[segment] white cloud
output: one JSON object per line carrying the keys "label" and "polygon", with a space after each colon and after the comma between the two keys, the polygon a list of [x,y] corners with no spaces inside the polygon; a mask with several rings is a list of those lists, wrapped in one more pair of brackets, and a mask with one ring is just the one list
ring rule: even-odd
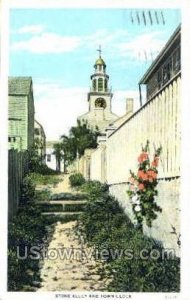
{"label": "white cloud", "polygon": [[119,30],[115,32],[111,33],[108,30],[104,29],[97,31],[90,35],[82,36],[63,36],[55,33],[49,32],[44,31],[44,27],[41,25],[35,25],[33,26],[25,26],[19,29],[17,33],[21,34],[25,33],[29,33],[34,34],[29,39],[15,42],[12,43],[11,48],[12,51],[28,51],[28,52],[41,54],[46,53],[58,53],[69,52],[74,50],[84,45],[87,48],[93,49],[101,44],[103,49],[107,49],[112,51],[112,45],[117,44],[120,39],[125,39],[128,33],[124,30]]}
{"label": "white cloud", "polygon": [[161,36],[163,32],[151,32],[149,33],[145,33],[138,36],[126,42],[122,42],[117,45],[121,55],[124,56],[129,56],[132,58],[140,60],[141,61],[154,59],[152,58],[155,57],[164,45],[165,42],[163,40]]}
{"label": "white cloud", "polygon": [[15,32],[18,34],[38,34],[43,32],[44,30],[44,26],[39,24],[40,25],[27,25],[20,28]]}
{"label": "white cloud", "polygon": [[63,88],[60,84],[52,83],[45,83],[41,82],[40,84],[34,84],[35,113],[35,117],[43,126],[47,136],[47,140],[54,140],[58,139],[63,134],[67,134],[71,126],[76,125],[76,120],[78,116],[82,114],[87,112],[88,108],[87,95],[88,90],[84,88],[77,87],[69,88]]}
{"label": "white cloud", "polygon": [[33,36],[33,37],[27,40],[13,43],[11,49],[17,51],[24,50],[33,53],[43,54],[44,53],[59,53],[68,52],[72,51],[78,47],[79,47],[81,40],[79,37],[66,36],[62,36],[57,34],[45,32],[37,36]]}
{"label": "white cloud", "polygon": [[70,52],[75,50],[80,47],[85,46],[86,49],[94,49],[101,44],[103,51],[106,49],[107,58],[111,54],[112,56],[119,53],[120,58],[129,56],[128,57],[142,61],[153,60],[163,46],[164,42],[162,38],[162,32],[154,32],[144,33],[140,35],[134,37],[129,35],[127,30],[120,30],[113,32],[107,31],[109,30],[103,28],[97,31],[90,35],[82,36],[65,36],[58,34],[50,32],[43,31],[44,29],[42,25],[35,25],[33,26],[26,26],[19,29],[19,33],[33,33],[34,35],[29,38],[30,39],[14,42],[12,43],[11,50],[16,51],[27,51],[33,53],[41,54],[46,53],[59,53]]}

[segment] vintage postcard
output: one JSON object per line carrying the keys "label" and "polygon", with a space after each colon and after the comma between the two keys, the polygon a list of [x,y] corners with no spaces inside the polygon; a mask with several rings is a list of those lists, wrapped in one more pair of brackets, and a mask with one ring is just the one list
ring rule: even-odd
{"label": "vintage postcard", "polygon": [[58,299],[78,298],[115,299],[183,299],[182,268],[181,262],[183,250],[181,219],[181,198],[182,184],[181,167],[183,92],[182,74],[183,14],[185,9],[177,5],[152,5],[148,3],[109,5],[88,5],[81,2],[81,7],[75,0],[75,5],[43,5],[10,5],[6,7],[9,33],[8,49],[7,88],[8,191],[7,224],[7,280],[2,299],[11,299],[15,297]]}

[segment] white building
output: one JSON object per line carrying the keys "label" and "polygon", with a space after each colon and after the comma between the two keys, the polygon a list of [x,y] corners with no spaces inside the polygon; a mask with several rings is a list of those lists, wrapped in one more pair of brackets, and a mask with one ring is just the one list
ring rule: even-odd
{"label": "white building", "polygon": [[[58,143],[58,141],[47,141],[46,144],[46,165],[50,168],[54,170],[58,170],[58,167],[55,153],[54,146],[54,145]],[[64,165],[63,160],[61,160],[60,165],[60,170],[58,171],[63,172],[64,172]]]}

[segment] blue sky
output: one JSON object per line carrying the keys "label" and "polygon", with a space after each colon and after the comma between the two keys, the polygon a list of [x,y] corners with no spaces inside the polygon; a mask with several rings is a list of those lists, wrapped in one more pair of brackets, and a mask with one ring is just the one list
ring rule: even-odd
{"label": "blue sky", "polygon": [[36,117],[43,125],[48,139],[57,139],[62,133],[67,133],[68,129],[75,123],[77,116],[88,111],[87,94],[90,84],[90,76],[93,72],[93,66],[98,55],[97,48],[101,44],[103,57],[107,65],[107,72],[110,76],[110,85],[114,91],[113,111],[119,115],[125,113],[125,97],[134,97],[138,108],[138,82],[173,32],[181,21],[180,11],[171,9],[153,10],[105,9],[12,9],[10,16],[10,76],[33,76]]}

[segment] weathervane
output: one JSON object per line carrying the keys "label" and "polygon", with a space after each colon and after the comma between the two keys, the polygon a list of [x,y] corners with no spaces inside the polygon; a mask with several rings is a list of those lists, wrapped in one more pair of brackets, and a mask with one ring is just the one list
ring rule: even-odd
{"label": "weathervane", "polygon": [[101,45],[99,45],[99,49],[96,50],[99,52],[99,58],[101,58],[101,52],[102,54]]}

